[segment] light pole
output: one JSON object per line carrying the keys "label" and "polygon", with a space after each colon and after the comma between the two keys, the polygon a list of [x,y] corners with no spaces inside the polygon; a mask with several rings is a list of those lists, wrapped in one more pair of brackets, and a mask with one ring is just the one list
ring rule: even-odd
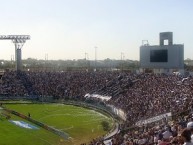
{"label": "light pole", "polygon": [[85,65],[86,69],[88,69],[88,65],[89,59],[88,61],[89,57],[88,59],[88,53],[85,52]]}
{"label": "light pole", "polygon": [[11,69],[13,69],[14,65],[14,55],[11,55]]}
{"label": "light pole", "polygon": [[26,40],[30,40],[30,36],[28,35],[0,35],[0,40],[12,40],[13,44],[14,42],[15,48],[15,54],[16,66],[16,70],[18,71],[22,70],[22,61],[21,57],[22,53],[21,54],[21,49],[26,41]]}
{"label": "light pole", "polygon": [[97,61],[97,47],[95,45],[95,70],[96,72],[96,67],[97,63],[96,65]]}
{"label": "light pole", "polygon": [[47,68],[48,62],[47,64],[48,60],[48,53],[45,53],[45,71]]}
{"label": "light pole", "polygon": [[124,54],[125,53],[121,52],[121,72],[123,69],[123,64],[124,58]]}

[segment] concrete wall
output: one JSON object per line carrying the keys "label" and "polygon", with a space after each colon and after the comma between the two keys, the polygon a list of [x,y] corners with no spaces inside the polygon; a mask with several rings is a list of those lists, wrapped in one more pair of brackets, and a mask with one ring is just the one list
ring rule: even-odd
{"label": "concrete wall", "polygon": [[22,53],[21,55],[21,49],[16,49],[16,53],[15,51],[16,55],[15,53],[16,57],[16,70],[21,70],[22,62],[22,58],[21,60],[22,55],[21,57]]}
{"label": "concrete wall", "polygon": [[[180,45],[166,45],[160,46],[156,45],[154,46],[141,46],[140,49],[140,66],[141,68],[160,69],[183,69],[184,67],[184,45],[178,44]],[[168,62],[150,62],[150,52],[151,50],[155,50],[157,49],[167,49],[168,51]]]}
{"label": "concrete wall", "polygon": [[164,45],[164,40],[168,40],[168,45],[173,45],[173,33],[171,32],[161,32],[160,35],[160,46]]}

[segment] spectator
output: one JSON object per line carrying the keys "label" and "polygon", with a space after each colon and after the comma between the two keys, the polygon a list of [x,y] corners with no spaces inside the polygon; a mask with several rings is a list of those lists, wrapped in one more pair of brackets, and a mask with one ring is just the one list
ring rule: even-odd
{"label": "spectator", "polygon": [[[91,94],[95,93],[95,94],[111,96],[111,99],[107,102],[102,102],[115,106],[115,107],[124,111],[126,115],[127,119],[122,128],[123,129],[134,125],[138,121],[153,117],[170,112],[174,116],[179,113],[192,109],[193,99],[192,101],[193,91],[193,78],[189,77],[184,80],[182,76],[158,74],[135,74],[123,72],[46,72],[22,72],[18,73],[14,71],[6,72],[2,77],[2,82],[0,85],[0,94],[7,97],[10,96],[25,96],[27,97],[35,95],[45,99],[49,96],[54,97],[52,98],[62,100],[69,99],[85,101],[84,95],[88,93]],[[167,125],[170,129],[165,130],[164,126],[159,125],[159,128],[154,128],[153,124],[148,128],[146,123],[143,129],[131,131],[126,132],[127,137],[123,138],[124,134],[120,134],[114,137],[111,141],[115,144],[122,144],[120,143],[128,144],[132,139],[133,144],[141,143],[142,144],[152,144],[152,142],[158,143],[158,139],[163,142],[177,140],[179,132],[186,127],[189,128],[187,122],[191,120],[192,112],[191,115],[186,118],[179,118],[173,125],[169,124],[169,119],[167,115],[163,120],[162,125]],[[99,101],[97,98],[93,101]],[[138,130],[138,134],[134,131]]]}
{"label": "spectator", "polygon": [[191,141],[193,144],[193,122],[192,121],[187,123],[187,127],[191,132]]}
{"label": "spectator", "polygon": [[190,130],[186,128],[186,129],[183,130],[181,134],[182,140],[183,138],[184,144],[182,145],[193,145],[193,143],[191,143],[191,131]]}

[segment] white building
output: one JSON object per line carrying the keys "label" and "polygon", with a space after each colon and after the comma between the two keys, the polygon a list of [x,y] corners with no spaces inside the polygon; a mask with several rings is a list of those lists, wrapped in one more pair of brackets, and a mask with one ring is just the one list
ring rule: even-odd
{"label": "white building", "polygon": [[184,45],[182,44],[173,44],[173,33],[171,32],[164,32],[160,33],[160,45],[153,45],[151,46],[147,44],[141,46],[140,49],[140,70],[143,71],[146,69],[150,69],[153,70],[154,73],[172,73],[173,71],[177,71],[183,73],[184,69]]}

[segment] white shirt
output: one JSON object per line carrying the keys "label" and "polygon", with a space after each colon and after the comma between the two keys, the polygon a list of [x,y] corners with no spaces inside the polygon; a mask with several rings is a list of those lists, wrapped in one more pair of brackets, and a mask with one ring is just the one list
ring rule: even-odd
{"label": "white shirt", "polygon": [[166,131],[162,133],[163,135],[164,140],[165,139],[169,139],[170,137],[171,135],[172,137],[172,133],[170,131]]}
{"label": "white shirt", "polygon": [[182,145],[193,145],[193,143],[186,142]]}
{"label": "white shirt", "polygon": [[191,143],[193,143],[193,133],[191,136]]}

